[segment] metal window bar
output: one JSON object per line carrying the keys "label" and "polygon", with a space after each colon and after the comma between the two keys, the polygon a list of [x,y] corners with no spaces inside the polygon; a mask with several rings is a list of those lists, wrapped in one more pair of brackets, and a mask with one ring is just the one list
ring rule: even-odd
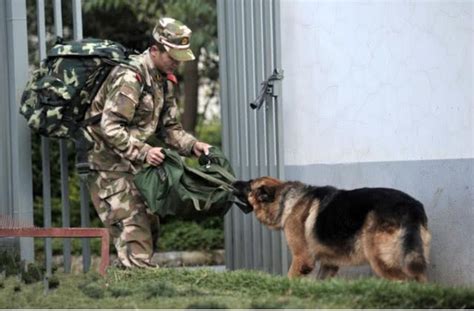
{"label": "metal window bar", "polygon": [[[67,141],[64,139],[59,140],[60,160],[61,195],[62,211],[62,227],[70,227],[70,205],[68,183],[68,158]],[[53,6],[54,12],[54,32],[56,37],[63,37],[62,5],[62,0],[54,0]],[[64,272],[67,273],[71,272],[71,240],[66,237],[63,241]]]}

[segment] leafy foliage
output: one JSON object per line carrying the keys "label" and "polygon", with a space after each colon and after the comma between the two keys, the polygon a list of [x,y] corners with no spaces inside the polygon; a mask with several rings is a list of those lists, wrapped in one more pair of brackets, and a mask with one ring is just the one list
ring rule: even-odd
{"label": "leafy foliage", "polygon": [[[151,31],[161,16],[169,16],[184,22],[193,31],[193,35],[191,43],[194,52],[199,54],[199,49],[204,48],[209,51],[217,52],[217,25],[216,4],[216,0],[202,0],[198,1],[194,0],[168,1],[142,0],[126,1],[128,0],[90,0],[84,3],[84,11],[92,16],[92,12],[106,12],[120,16],[126,11],[132,16],[128,16],[128,21],[132,21],[137,24],[142,24],[147,25],[147,34],[151,36]],[[113,30],[110,34],[129,31],[127,25],[118,29],[116,24],[112,24]],[[122,20],[127,23],[126,19]]]}
{"label": "leafy foliage", "polygon": [[222,219],[215,217],[206,220],[200,223],[192,221],[188,222],[177,220],[172,221],[163,225],[161,229],[162,235],[159,240],[159,250],[205,250],[220,249],[224,248],[224,241],[223,224]]}
{"label": "leafy foliage", "polygon": [[221,148],[222,144],[222,138],[220,134],[221,132],[221,123],[219,119],[212,120],[202,121],[198,126],[196,131],[198,136],[204,141],[214,146]]}
{"label": "leafy foliage", "polygon": [[[4,277],[15,276],[19,277],[20,280],[26,284],[37,282],[43,279],[45,269],[40,265],[36,263],[31,263],[27,264],[20,260],[20,254],[16,252],[6,251],[2,251],[0,254],[0,272]],[[0,283],[0,288],[2,287],[3,283]]]}

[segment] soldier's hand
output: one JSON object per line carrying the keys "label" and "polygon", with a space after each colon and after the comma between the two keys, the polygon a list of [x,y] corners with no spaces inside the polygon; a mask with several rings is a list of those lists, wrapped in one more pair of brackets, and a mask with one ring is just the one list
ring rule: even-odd
{"label": "soldier's hand", "polygon": [[213,146],[203,142],[197,141],[193,146],[193,152],[198,158],[203,152],[206,156],[209,152],[209,148]]}
{"label": "soldier's hand", "polygon": [[162,148],[158,147],[152,147],[148,152],[146,158],[146,162],[149,164],[156,166],[160,165],[164,160],[165,156],[162,152]]}

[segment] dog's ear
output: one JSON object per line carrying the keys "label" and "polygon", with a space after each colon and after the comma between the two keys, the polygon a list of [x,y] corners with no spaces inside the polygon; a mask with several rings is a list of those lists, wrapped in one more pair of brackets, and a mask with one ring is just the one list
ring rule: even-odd
{"label": "dog's ear", "polygon": [[262,186],[257,189],[257,200],[260,202],[273,202],[275,198],[275,187],[263,186]]}

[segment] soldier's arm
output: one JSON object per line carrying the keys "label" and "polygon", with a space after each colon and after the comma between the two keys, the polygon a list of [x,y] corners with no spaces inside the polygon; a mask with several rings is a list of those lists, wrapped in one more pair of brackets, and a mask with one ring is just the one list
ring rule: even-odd
{"label": "soldier's arm", "polygon": [[151,146],[139,140],[130,134],[128,127],[133,117],[138,104],[141,91],[141,86],[136,76],[135,72],[129,69],[119,69],[115,78],[111,81],[105,102],[100,125],[106,142],[116,152],[123,157],[133,162],[144,162],[148,151]]}
{"label": "soldier's arm", "polygon": [[164,100],[164,106],[160,121],[158,134],[159,138],[163,139],[166,144],[169,145],[175,149],[182,155],[187,156],[191,155],[193,146],[197,140],[194,136],[186,132],[177,118],[178,110],[174,93],[174,84],[170,81],[166,81],[167,85],[167,91]]}

